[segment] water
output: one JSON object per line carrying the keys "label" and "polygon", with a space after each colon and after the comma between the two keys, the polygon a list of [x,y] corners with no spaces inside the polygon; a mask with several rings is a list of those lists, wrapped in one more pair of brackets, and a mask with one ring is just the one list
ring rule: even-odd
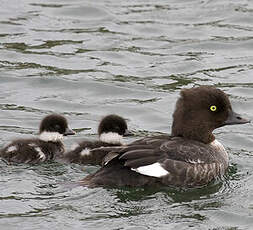
{"label": "water", "polygon": [[[68,148],[75,142],[85,137],[96,138],[97,125],[102,116],[111,113],[116,113],[128,118],[130,129],[135,130],[136,138],[153,132],[169,133],[171,127],[174,105],[181,88],[205,84],[217,86],[230,95],[234,110],[253,120],[253,52],[253,2],[249,0],[174,0],[164,1],[160,0],[140,1],[103,0],[99,1],[75,0],[70,1],[64,0],[0,0],[0,143],[0,147],[14,138],[36,135],[41,117],[52,112],[63,113],[77,132],[76,136],[66,138],[65,143]],[[129,229],[134,230],[157,229],[214,229],[218,230],[253,229],[253,150],[252,137],[253,129],[251,125],[224,127],[215,132],[218,140],[223,143],[230,155],[230,168],[225,180],[211,184],[203,188],[182,191],[174,189],[147,190],[141,189],[90,189],[72,186],[72,183],[97,170],[97,167],[51,163],[34,166],[25,165],[13,166],[0,162],[1,175],[0,180],[0,230],[23,229]]]}

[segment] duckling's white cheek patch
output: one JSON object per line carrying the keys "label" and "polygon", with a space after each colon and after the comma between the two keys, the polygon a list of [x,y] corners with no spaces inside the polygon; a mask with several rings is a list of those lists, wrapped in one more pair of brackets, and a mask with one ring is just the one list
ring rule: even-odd
{"label": "duckling's white cheek patch", "polygon": [[48,142],[49,141],[55,142],[60,141],[63,139],[63,135],[57,132],[42,132],[39,136],[39,138],[40,140]]}
{"label": "duckling's white cheek patch", "polygon": [[87,156],[91,155],[89,154],[91,153],[89,148],[87,148],[83,149],[80,153],[81,158],[82,157]]}
{"label": "duckling's white cheek patch", "polygon": [[135,171],[143,175],[145,175],[155,177],[159,177],[157,178],[165,176],[169,174],[169,172],[164,169],[161,165],[160,163],[156,163],[149,165],[145,166],[141,166],[141,167],[134,169],[135,168],[131,168],[131,170]]}
{"label": "duckling's white cheek patch", "polygon": [[123,144],[123,137],[117,133],[109,132],[107,133],[102,133],[100,136],[100,141],[111,144]]}
{"label": "duckling's white cheek patch", "polygon": [[38,152],[39,158],[40,160],[44,161],[46,158],[45,154],[43,153],[39,147],[37,147],[34,149]]}
{"label": "duckling's white cheek patch", "polygon": [[5,151],[8,152],[13,152],[17,150],[17,147],[13,145],[14,146],[9,146],[7,150]]}

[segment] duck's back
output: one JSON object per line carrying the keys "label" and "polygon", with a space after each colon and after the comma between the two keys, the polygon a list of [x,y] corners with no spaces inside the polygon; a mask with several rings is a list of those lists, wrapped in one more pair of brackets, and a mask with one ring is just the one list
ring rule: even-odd
{"label": "duck's back", "polygon": [[159,184],[164,185],[180,186],[191,187],[206,184],[218,176],[223,175],[228,166],[228,157],[226,152],[222,145],[215,141],[209,144],[207,144],[178,137],[171,137],[167,135],[162,136],[145,138],[122,148],[119,152],[118,148],[115,152],[111,151],[108,155],[114,155],[111,158],[107,156],[108,160],[105,160],[105,166],[101,168],[98,172],[84,179],[82,183],[86,185],[97,186],[134,186],[155,185]]}
{"label": "duck's back", "polygon": [[63,159],[65,162],[81,164],[101,165],[103,159],[107,153],[108,152],[104,150],[100,147],[111,147],[120,145],[118,144],[112,144],[100,141],[90,141],[86,140],[88,141],[82,141],[82,142],[78,144],[73,146],[73,149],[63,154]]}
{"label": "duck's back", "polygon": [[62,142],[46,142],[36,138],[32,139],[28,139],[16,140],[13,141],[2,149],[0,151],[0,157],[7,161],[7,162],[22,163],[36,163],[43,162],[54,159],[55,156],[63,154],[64,150],[64,146],[63,146]]}

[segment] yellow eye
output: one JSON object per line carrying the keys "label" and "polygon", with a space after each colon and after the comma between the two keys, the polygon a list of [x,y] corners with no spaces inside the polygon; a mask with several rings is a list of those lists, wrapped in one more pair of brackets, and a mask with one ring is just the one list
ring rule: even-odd
{"label": "yellow eye", "polygon": [[210,110],[214,112],[215,110],[216,112],[217,108],[215,105],[211,105],[213,106],[210,106]]}

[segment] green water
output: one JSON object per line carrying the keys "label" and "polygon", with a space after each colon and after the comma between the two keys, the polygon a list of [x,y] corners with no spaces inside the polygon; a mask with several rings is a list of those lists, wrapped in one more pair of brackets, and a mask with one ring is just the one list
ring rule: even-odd
{"label": "green water", "polygon": [[[83,0],[0,0],[0,147],[14,138],[36,135],[41,118],[47,114],[57,112],[66,115],[71,127],[77,131],[77,135],[66,138],[64,142],[68,149],[75,142],[84,138],[96,138],[97,125],[102,116],[111,113],[116,113],[128,119],[130,129],[134,130],[137,138],[152,132],[169,133],[172,122],[172,115],[175,103],[181,88],[204,84],[215,85],[229,94],[234,110],[253,120],[253,2],[249,0],[167,0],[134,1],[110,0],[91,1]],[[230,230],[253,229],[253,128],[250,124],[222,128],[215,131],[217,139],[226,147],[230,157],[230,167],[225,179],[203,188],[183,191],[174,189],[149,190],[139,189],[89,189],[72,185],[72,183],[97,170],[97,167],[51,163],[34,166],[24,165],[12,166],[0,161],[0,230],[71,229],[129,229],[133,230],[160,229],[194,229]]]}

